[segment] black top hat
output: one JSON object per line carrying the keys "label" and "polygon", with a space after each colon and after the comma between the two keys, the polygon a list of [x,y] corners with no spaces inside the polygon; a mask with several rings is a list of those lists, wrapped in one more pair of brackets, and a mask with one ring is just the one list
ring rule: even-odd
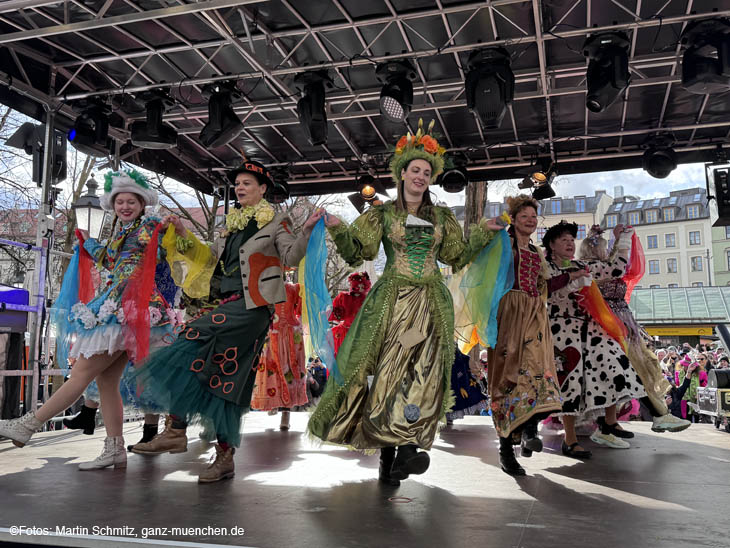
{"label": "black top hat", "polygon": [[550,249],[549,244],[566,233],[570,233],[574,238],[577,236],[578,226],[576,223],[570,223],[562,219],[558,224],[551,226],[545,233],[542,239],[542,245],[549,253]]}
{"label": "black top hat", "polygon": [[250,160],[245,160],[239,167],[232,170],[227,173],[227,176],[230,182],[235,185],[237,175],[241,173],[250,173],[256,176],[260,184],[264,184],[268,185],[268,188],[272,188],[274,184],[273,178],[269,170],[262,164],[258,162]]}

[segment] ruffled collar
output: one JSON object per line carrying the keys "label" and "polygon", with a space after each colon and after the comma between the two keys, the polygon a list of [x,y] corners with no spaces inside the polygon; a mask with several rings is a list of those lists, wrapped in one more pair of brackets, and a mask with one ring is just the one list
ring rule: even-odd
{"label": "ruffled collar", "polygon": [[226,228],[228,232],[233,232],[244,229],[252,219],[256,219],[257,227],[260,229],[271,221],[275,217],[275,212],[272,206],[265,200],[260,200],[256,205],[244,207],[240,209],[232,209],[226,216]]}

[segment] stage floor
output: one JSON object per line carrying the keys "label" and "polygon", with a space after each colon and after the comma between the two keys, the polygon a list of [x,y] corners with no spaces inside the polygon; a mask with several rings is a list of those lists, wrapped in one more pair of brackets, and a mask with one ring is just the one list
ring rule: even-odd
{"label": "stage floor", "polygon": [[[197,430],[191,429],[188,453],[147,457],[130,454],[127,470],[77,471],[77,463],[93,459],[101,452],[103,429],[90,437],[75,431],[41,433],[22,450],[0,440],[0,541],[46,545],[106,547],[220,545],[258,547],[360,547],[381,546],[446,548],[453,546],[541,548],[586,547],[724,547],[730,546],[727,518],[730,483],[730,435],[704,423],[677,434],[654,434],[649,423],[630,423],[636,435],[629,450],[604,449],[585,439],[585,445],[594,451],[593,459],[583,463],[560,455],[560,437],[545,437],[546,451],[529,459],[520,458],[529,475],[515,480],[499,469],[495,432],[488,417],[468,417],[445,429],[431,452],[431,466],[427,473],[405,481],[400,488],[385,488],[376,481],[378,457],[310,444],[304,433],[306,413],[292,413],[292,430],[280,433],[277,417],[252,412],[246,419],[243,445],[236,455],[236,478],[215,484],[199,485],[196,476],[212,454],[214,447],[197,439]],[[58,526],[75,535],[10,535],[13,526],[45,528],[54,534]],[[228,535],[212,529],[183,531],[191,534],[148,534],[145,527],[228,528]],[[141,423],[125,426],[126,441],[133,442],[141,436]],[[106,538],[94,533],[111,533]]]}

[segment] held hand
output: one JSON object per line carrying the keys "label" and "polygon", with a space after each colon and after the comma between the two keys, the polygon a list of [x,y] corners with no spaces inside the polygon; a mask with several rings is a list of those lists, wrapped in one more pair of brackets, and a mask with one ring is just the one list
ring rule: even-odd
{"label": "held hand", "polygon": [[329,214],[325,212],[325,225],[328,227],[332,227],[337,226],[341,224],[341,222],[339,218],[333,215]]}
{"label": "held hand", "polygon": [[507,227],[497,218],[493,218],[488,220],[487,220],[485,224],[485,227],[490,230],[497,231],[505,229]]}
{"label": "held hand", "polygon": [[181,237],[185,237],[187,233],[185,228],[182,223],[181,219],[175,215],[169,215],[162,219],[162,227],[165,228],[171,223],[174,225],[176,234]]}
{"label": "held hand", "polygon": [[590,276],[590,271],[586,268],[581,270],[573,271],[569,273],[570,279],[572,281],[582,277],[586,277]]}
{"label": "held hand", "polygon": [[617,240],[619,239],[621,234],[624,230],[624,225],[622,224],[617,224],[614,228],[613,232],[616,239]]}
{"label": "held hand", "polygon": [[82,229],[78,229],[79,233],[81,234],[85,241],[89,239],[89,232],[86,230]]}
{"label": "held hand", "polygon": [[303,231],[306,236],[310,235],[314,227],[319,220],[321,218],[325,215],[325,211],[322,209],[316,209],[312,214],[305,222],[303,226]]}

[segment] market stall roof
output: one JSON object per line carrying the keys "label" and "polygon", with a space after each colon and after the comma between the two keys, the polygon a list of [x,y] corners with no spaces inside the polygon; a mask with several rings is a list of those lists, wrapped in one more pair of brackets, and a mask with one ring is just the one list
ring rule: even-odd
{"label": "market stall roof", "polygon": [[[292,194],[316,194],[354,190],[356,176],[369,171],[387,183],[387,155],[396,138],[416,126],[418,119],[433,120],[446,148],[467,155],[472,178],[487,180],[509,177],[540,155],[555,158],[560,174],[639,167],[647,136],[660,130],[672,133],[679,162],[710,160],[716,145],[728,140],[728,94],[702,95],[689,93],[681,86],[682,30],[694,20],[730,16],[730,0],[496,0],[475,2],[447,0],[271,0],[5,0],[0,7],[0,101],[42,121],[45,105],[58,109],[57,127],[68,130],[87,99],[99,98],[111,108],[110,130],[122,159],[171,176],[207,193],[223,181],[222,172],[247,157],[288,169]],[[505,47],[516,78],[514,99],[498,129],[484,129],[466,106],[464,84],[469,53],[482,47]],[[624,98],[598,114],[586,109],[586,59],[581,48],[588,35],[607,31],[627,33],[631,83]],[[241,94],[234,107],[246,128],[231,144],[213,149],[203,146],[198,136],[208,117],[205,83],[233,80]],[[327,70],[334,84],[327,92],[328,144],[311,146],[298,122],[296,76],[312,69]],[[414,106],[406,123],[390,123],[379,112],[380,85],[375,76],[376,63],[407,58],[415,67]],[[177,148],[164,151],[137,148],[129,142],[129,125],[146,117],[140,93],[157,88],[166,89],[175,103],[163,116],[179,133]]]}
{"label": "market stall roof", "polygon": [[630,307],[637,321],[647,325],[676,324],[730,324],[730,287],[724,287],[660,288],[635,288],[631,296]]}

